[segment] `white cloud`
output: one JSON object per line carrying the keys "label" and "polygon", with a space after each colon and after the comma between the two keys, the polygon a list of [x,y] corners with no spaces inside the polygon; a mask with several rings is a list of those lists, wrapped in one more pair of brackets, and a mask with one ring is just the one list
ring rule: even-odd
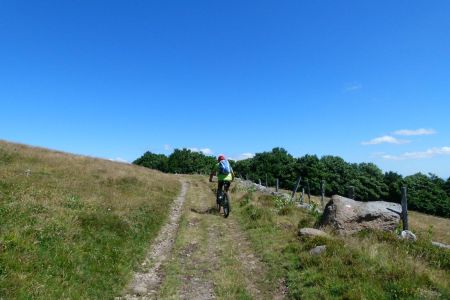
{"label": "white cloud", "polygon": [[403,144],[408,143],[411,141],[404,140],[400,140],[394,137],[386,135],[387,136],[383,136],[375,138],[369,141],[362,142],[362,145],[375,145],[384,143],[397,144]]}
{"label": "white cloud", "polygon": [[210,155],[214,153],[213,152],[211,149],[207,148],[202,148],[204,149],[200,149],[200,153],[201,152],[206,155]]}
{"label": "white cloud", "polygon": [[351,84],[350,84],[345,87],[345,91],[348,92],[350,92],[362,89],[362,85],[358,83],[353,83]]}
{"label": "white cloud", "polygon": [[420,129],[412,130],[404,129],[395,131],[393,134],[397,135],[406,136],[426,135],[431,135],[436,133],[437,132],[433,129],[429,129],[421,128]]}
{"label": "white cloud", "polygon": [[212,155],[214,152],[209,148],[202,148],[200,149],[196,147],[191,147],[193,148],[187,148],[190,150],[194,152],[200,152],[206,155]]}
{"label": "white cloud", "polygon": [[118,157],[113,159],[112,158],[108,160],[116,162],[125,163],[129,164],[130,162],[122,158]]}
{"label": "white cloud", "polygon": [[402,154],[398,155],[392,155],[386,154],[381,156],[381,158],[388,160],[399,160],[416,159],[420,159],[431,158],[435,156],[444,155],[450,155],[450,147],[436,147],[428,149],[426,151],[410,152],[406,152]]}
{"label": "white cloud", "polygon": [[253,153],[243,153],[239,156],[241,157],[246,158],[252,158],[256,155]]}
{"label": "white cloud", "polygon": [[166,151],[171,151],[173,148],[171,145],[167,144],[166,145],[165,143],[164,148]]}
{"label": "white cloud", "polygon": [[252,158],[256,155],[253,153],[241,153],[243,154],[239,154],[236,158],[231,158],[231,157],[228,159],[233,160],[237,161],[251,158]]}

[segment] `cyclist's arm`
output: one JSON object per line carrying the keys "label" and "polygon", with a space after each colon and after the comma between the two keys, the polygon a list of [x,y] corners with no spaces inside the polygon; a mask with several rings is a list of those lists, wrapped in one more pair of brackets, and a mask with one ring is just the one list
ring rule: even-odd
{"label": "cyclist's arm", "polygon": [[217,174],[216,173],[213,169],[213,171],[211,171],[209,179],[209,182],[212,182],[213,176]]}

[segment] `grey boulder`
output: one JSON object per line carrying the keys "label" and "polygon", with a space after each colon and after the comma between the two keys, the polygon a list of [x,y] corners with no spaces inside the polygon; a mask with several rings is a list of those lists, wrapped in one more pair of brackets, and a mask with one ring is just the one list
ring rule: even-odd
{"label": "grey boulder", "polygon": [[309,251],[310,255],[316,256],[314,255],[319,255],[324,252],[326,251],[326,245],[322,245],[318,246],[314,248]]}
{"label": "grey boulder", "polygon": [[318,236],[323,237],[330,238],[330,236],[325,232],[324,231],[313,228],[303,228],[299,230],[299,236],[312,237]]}
{"label": "grey boulder", "polygon": [[361,202],[357,201],[337,195],[334,195],[325,207],[323,217],[321,221],[321,226],[330,226],[341,234],[351,234],[366,229],[376,229],[386,231],[394,231],[400,222],[401,206],[400,204],[382,201]]}
{"label": "grey boulder", "polygon": [[404,239],[410,241],[416,241],[417,239],[416,235],[412,232],[408,230],[403,230],[400,235],[400,239]]}

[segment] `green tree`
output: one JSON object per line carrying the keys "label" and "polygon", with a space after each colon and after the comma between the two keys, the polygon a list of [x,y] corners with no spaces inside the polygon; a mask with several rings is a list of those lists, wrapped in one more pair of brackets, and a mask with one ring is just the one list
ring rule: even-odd
{"label": "green tree", "polygon": [[183,148],[185,149],[175,149],[173,153],[169,156],[168,161],[168,166],[169,172],[173,173],[192,174],[204,174],[209,173],[213,166],[215,162],[215,157],[207,156],[202,153],[192,151],[189,149]]}
{"label": "green tree", "polygon": [[401,201],[401,189],[404,184],[403,176],[395,172],[389,171],[384,174],[384,183],[386,184],[387,188],[387,193],[386,200],[392,202],[400,203]]}
{"label": "green tree", "polygon": [[168,159],[165,155],[161,154],[155,154],[149,151],[147,151],[140,157],[134,161],[132,163],[138,165],[153,169],[159,170],[163,172],[168,172]]}
{"label": "green tree", "polygon": [[345,162],[341,157],[328,155],[324,156],[320,159],[323,170],[321,179],[325,180],[325,193],[328,195],[338,194],[341,195],[345,195],[349,185],[351,184],[351,180],[355,178],[356,171],[349,163]]}
{"label": "green tree", "polygon": [[315,155],[306,155],[301,157],[296,160],[296,173],[300,175],[304,181],[304,183],[308,180],[310,188],[312,194],[320,194],[320,187],[321,181],[324,177],[324,168],[320,159]]}
{"label": "green tree", "polygon": [[428,176],[421,173],[418,173],[404,178],[408,189],[408,206],[412,209],[427,213],[446,217],[450,217],[450,199],[434,176]]}
{"label": "green tree", "polygon": [[274,185],[276,179],[280,179],[280,187],[288,188],[291,189],[296,176],[295,171],[295,160],[284,148],[273,148],[272,151],[268,152],[257,153],[253,158],[236,162],[235,171],[242,176],[255,181],[259,179],[264,183],[267,175],[268,183],[270,185]]}
{"label": "green tree", "polygon": [[356,194],[358,199],[366,201],[373,201],[378,200],[387,196],[388,194],[388,187],[384,181],[384,175],[381,169],[378,168],[375,164],[371,163],[361,163],[357,165],[357,178],[359,182],[359,186],[356,190]]}
{"label": "green tree", "polygon": [[447,194],[448,197],[450,197],[450,176],[445,183],[444,185],[444,189]]}

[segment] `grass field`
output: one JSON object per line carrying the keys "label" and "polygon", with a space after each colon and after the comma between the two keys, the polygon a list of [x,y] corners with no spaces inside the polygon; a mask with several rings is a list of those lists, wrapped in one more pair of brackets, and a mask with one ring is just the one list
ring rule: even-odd
{"label": "grass field", "polygon": [[[424,237],[415,243],[398,240],[395,234],[372,231],[362,232],[353,236],[343,237],[336,236],[332,239],[318,238],[299,238],[297,234],[299,227],[313,227],[320,215],[304,211],[283,203],[271,196],[233,188],[234,212],[251,240],[254,248],[270,269],[267,280],[272,283],[283,277],[288,288],[290,298],[297,299],[450,299],[450,251],[432,246],[429,239]],[[318,245],[326,245],[326,252],[317,256],[310,255],[309,250]],[[413,220],[422,216],[412,214]],[[412,222],[412,227],[417,225]]]}
{"label": "grass field", "polygon": [[[418,235],[422,238],[429,239],[439,242],[443,243],[450,244],[450,219],[426,214],[409,210],[408,215],[409,229]],[[311,202],[315,204],[319,207],[321,206],[321,197],[317,196],[311,195]],[[326,204],[330,199],[329,197],[324,197],[324,203]],[[308,198],[305,194],[304,200],[306,203],[310,203]],[[285,190],[282,190],[282,192],[289,194],[292,192]],[[298,193],[295,198],[299,199],[300,195]]]}
{"label": "grass field", "polygon": [[72,155],[0,141],[0,298],[43,299],[109,299],[119,294],[131,277],[133,269],[143,257],[150,241],[157,233],[161,225],[165,222],[170,204],[179,192],[180,185],[176,177],[167,175],[144,168],[110,161]]}

